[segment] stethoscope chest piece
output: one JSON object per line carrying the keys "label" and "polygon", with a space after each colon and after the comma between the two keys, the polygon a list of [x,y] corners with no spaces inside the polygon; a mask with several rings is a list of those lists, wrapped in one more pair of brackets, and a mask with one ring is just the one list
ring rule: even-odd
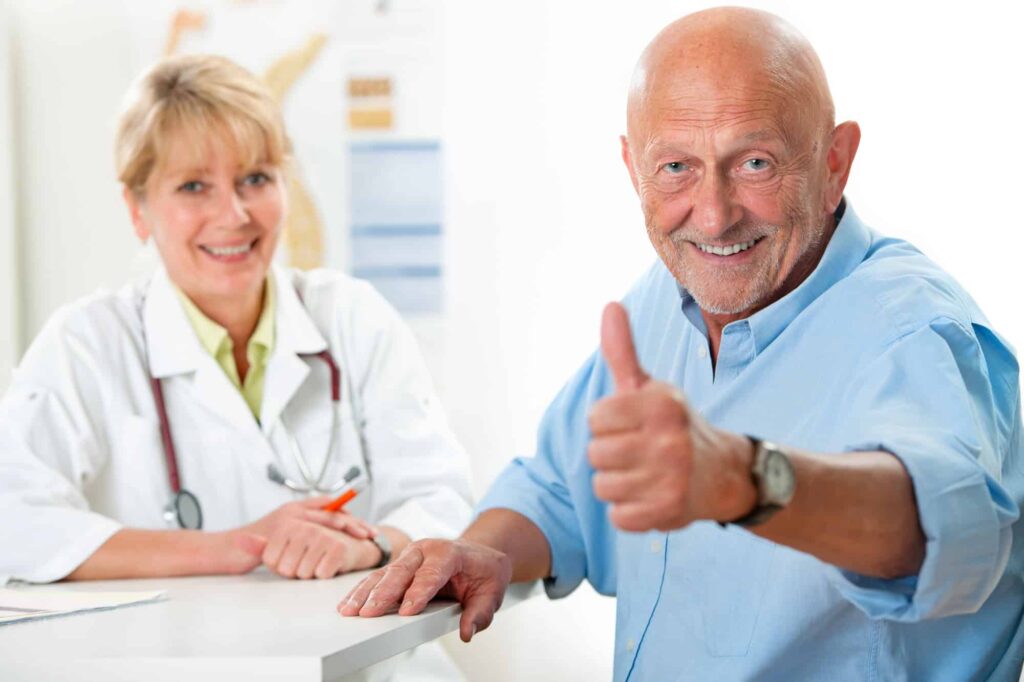
{"label": "stethoscope chest piece", "polygon": [[197,497],[186,489],[180,489],[172,498],[164,509],[163,516],[168,525],[190,530],[198,530],[202,529],[203,520],[202,511]]}

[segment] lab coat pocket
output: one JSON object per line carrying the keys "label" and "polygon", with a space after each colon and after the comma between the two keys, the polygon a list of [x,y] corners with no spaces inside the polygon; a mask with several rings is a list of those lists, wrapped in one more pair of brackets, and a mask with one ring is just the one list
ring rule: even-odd
{"label": "lab coat pocket", "polygon": [[706,646],[711,656],[743,656],[747,654],[760,616],[776,549],[776,545],[736,528],[729,528],[716,536],[714,551],[708,552],[705,560],[704,571],[707,576],[731,576],[725,580],[719,579],[701,592],[701,608]]}

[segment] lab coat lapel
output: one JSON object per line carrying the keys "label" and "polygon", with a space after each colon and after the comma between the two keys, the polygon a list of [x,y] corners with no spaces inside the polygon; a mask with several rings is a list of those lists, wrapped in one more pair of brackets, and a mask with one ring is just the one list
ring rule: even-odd
{"label": "lab coat lapel", "polygon": [[205,351],[188,319],[175,290],[164,269],[160,267],[154,274],[146,297],[143,312],[147,348],[152,376],[161,379],[193,372],[192,384],[196,395],[210,411],[219,415],[241,433],[252,432],[256,427],[256,422],[243,397],[214,359]]}
{"label": "lab coat lapel", "polygon": [[275,423],[310,372],[309,364],[299,355],[312,354],[327,349],[328,345],[297,294],[295,285],[289,273],[275,266],[270,272],[275,278],[277,302],[274,350],[266,370],[260,420],[265,434],[269,434]]}

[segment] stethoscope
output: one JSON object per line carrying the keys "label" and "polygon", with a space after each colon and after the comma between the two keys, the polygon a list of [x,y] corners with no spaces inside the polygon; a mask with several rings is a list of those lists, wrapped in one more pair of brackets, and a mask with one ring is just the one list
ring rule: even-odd
{"label": "stethoscope", "polygon": [[[331,494],[339,491],[362,473],[358,466],[350,467],[337,482],[329,486],[323,484],[335,443],[341,399],[341,370],[327,349],[316,353],[298,355],[304,359],[319,358],[328,366],[330,373],[330,384],[332,407],[332,421],[328,445],[319,474],[314,479],[296,438],[285,426],[281,420],[293,458],[305,483],[300,484],[284,476],[273,462],[267,465],[267,478],[295,492]],[[161,439],[166,460],[172,497],[164,508],[163,517],[168,524],[182,529],[199,530],[203,524],[202,508],[196,495],[182,486],[175,449],[160,379],[152,376],[150,371],[150,383],[159,419]],[[365,460],[365,447],[359,414],[354,420],[360,448]],[[352,400],[355,406],[354,394]]]}

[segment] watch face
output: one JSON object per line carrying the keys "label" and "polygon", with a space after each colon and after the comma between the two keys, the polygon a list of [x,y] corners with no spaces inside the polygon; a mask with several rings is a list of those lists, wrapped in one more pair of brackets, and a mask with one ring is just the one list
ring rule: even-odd
{"label": "watch face", "polygon": [[784,454],[776,450],[770,450],[765,460],[763,480],[767,501],[783,505],[789,502],[795,490],[795,475],[791,464]]}

